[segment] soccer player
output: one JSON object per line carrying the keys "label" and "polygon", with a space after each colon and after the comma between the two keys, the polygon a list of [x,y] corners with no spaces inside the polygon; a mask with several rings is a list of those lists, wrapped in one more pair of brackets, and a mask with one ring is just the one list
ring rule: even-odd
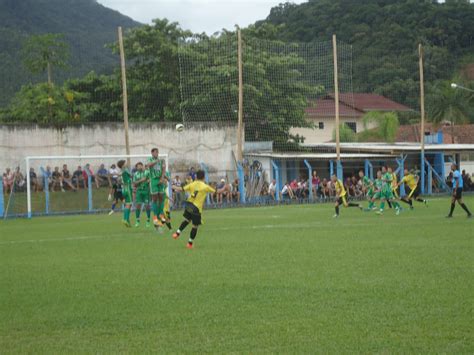
{"label": "soccer player", "polygon": [[366,176],[362,170],[360,170],[359,173],[360,181],[362,182],[363,190],[366,194],[366,196],[369,201],[369,205],[367,211],[373,210],[374,206],[375,200],[373,200],[375,193],[374,187],[374,183]]}
{"label": "soccer player", "polygon": [[150,192],[152,200],[152,209],[154,214],[153,219],[154,224],[156,228],[162,227],[164,220],[163,210],[164,206],[164,195],[166,187],[164,183],[163,174],[166,169],[162,160],[159,159],[159,152],[158,148],[153,148],[151,151],[152,156],[148,158],[146,167],[149,171],[150,179]]}
{"label": "soccer player", "polygon": [[418,184],[419,180],[419,176],[415,176],[414,174],[410,173],[408,169],[404,169],[404,176],[402,180],[398,184],[398,186],[405,183],[406,195],[400,200],[410,205],[410,209],[413,209],[413,199],[421,203],[427,204],[426,200],[419,197],[420,193],[420,187]]}
{"label": "soccer player", "polygon": [[466,211],[468,218],[472,218],[472,214],[467,207],[463,202],[462,198],[463,184],[463,179],[461,174],[457,167],[457,165],[453,163],[451,166],[451,170],[453,174],[453,193],[451,203],[451,208],[450,212],[446,218],[452,218],[455,207],[456,200],[460,206]]}
{"label": "soccer player", "polygon": [[338,179],[336,175],[331,176],[331,180],[334,185],[336,193],[335,210],[336,214],[332,217],[336,218],[339,217],[339,206],[342,205],[345,207],[357,207],[362,210],[362,208],[359,204],[353,203],[348,203],[346,199],[347,192],[346,191],[344,185],[342,181]]}
{"label": "soccer player", "polygon": [[185,210],[183,216],[185,219],[181,224],[177,231],[173,234],[173,238],[177,239],[189,223],[192,222],[192,228],[187,245],[188,250],[193,248],[193,243],[196,237],[199,225],[201,225],[201,218],[204,202],[208,193],[215,193],[216,190],[211,187],[204,182],[205,175],[204,171],[200,170],[196,173],[196,180],[182,189],[190,194],[185,204]]}
{"label": "soccer player", "polygon": [[131,175],[128,169],[127,163],[125,160],[121,160],[116,164],[121,171],[122,184],[122,192],[125,204],[124,213],[122,223],[127,227],[131,227],[130,220],[130,216],[132,200],[132,180]]}
{"label": "soccer player", "polygon": [[150,225],[150,218],[151,214],[149,200],[150,195],[149,184],[149,171],[144,169],[144,164],[140,162],[136,164],[136,171],[133,177],[133,184],[136,188],[135,207],[135,212],[136,220],[135,227],[140,227],[140,216],[143,204],[145,206],[147,218],[146,225],[147,229]]}
{"label": "soccer player", "polygon": [[398,191],[398,179],[397,175],[393,170],[391,167],[387,167],[387,171],[392,175],[392,180],[391,184],[392,188],[392,192],[395,199],[400,199],[400,197]]}
{"label": "soccer player", "polygon": [[376,213],[382,215],[384,211],[385,202],[389,203],[393,203],[396,210],[396,214],[399,215],[401,208],[399,204],[395,199],[393,192],[392,185],[393,175],[383,166],[382,173],[382,180],[383,184],[381,190],[381,200],[382,200],[379,211]]}
{"label": "soccer player", "polygon": [[[165,219],[164,223],[165,223],[169,230],[172,230],[171,219],[171,211],[170,204],[174,201],[170,201],[169,190],[170,189],[166,188],[164,196],[165,200],[164,203],[164,207],[163,211]],[[167,172],[164,177],[165,181],[166,186],[167,185],[170,179],[170,175],[169,177]]]}

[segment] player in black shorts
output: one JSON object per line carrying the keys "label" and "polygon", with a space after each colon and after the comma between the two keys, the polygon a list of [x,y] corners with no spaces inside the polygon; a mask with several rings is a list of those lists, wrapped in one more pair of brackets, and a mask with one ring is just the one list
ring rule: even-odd
{"label": "player in black shorts", "polygon": [[462,198],[463,186],[463,180],[462,176],[460,172],[457,168],[457,165],[453,163],[451,166],[451,170],[453,173],[453,191],[451,203],[451,209],[449,214],[448,214],[447,218],[452,218],[455,207],[456,200],[460,206],[466,211],[468,218],[472,218],[472,214],[467,207],[463,202]]}
{"label": "player in black shorts", "polygon": [[112,215],[115,211],[115,206],[120,202],[124,203],[124,197],[122,193],[122,186],[118,178],[112,180],[113,201],[112,203],[111,210],[108,215]]}

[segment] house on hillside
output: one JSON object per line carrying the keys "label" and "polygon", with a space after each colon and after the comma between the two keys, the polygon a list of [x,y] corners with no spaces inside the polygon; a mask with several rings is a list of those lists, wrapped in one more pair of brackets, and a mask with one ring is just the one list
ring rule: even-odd
{"label": "house on hillside", "polygon": [[[412,112],[412,109],[399,103],[393,101],[381,95],[364,93],[356,93],[352,94],[339,94],[339,101],[340,123],[346,123],[354,132],[358,133],[364,130],[362,119],[365,114],[372,111],[389,112]],[[306,111],[306,118],[313,124],[314,128],[292,128],[290,132],[293,135],[297,135],[305,137],[304,143],[308,144],[329,142],[333,139],[332,135],[335,127],[335,101],[334,94],[330,94],[319,99],[312,101]],[[374,128],[374,125],[368,127],[369,129]]]}

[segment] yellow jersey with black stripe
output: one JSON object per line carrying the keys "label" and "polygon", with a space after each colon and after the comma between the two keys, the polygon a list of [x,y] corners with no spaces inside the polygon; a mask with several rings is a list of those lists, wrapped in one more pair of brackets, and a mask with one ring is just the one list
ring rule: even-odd
{"label": "yellow jersey with black stripe", "polygon": [[396,188],[398,183],[397,175],[396,173],[392,173],[392,188]]}
{"label": "yellow jersey with black stripe", "polygon": [[213,188],[202,181],[197,180],[189,184],[182,189],[190,194],[187,202],[194,204],[198,208],[200,213],[202,213],[203,206],[207,195],[207,193],[214,193],[215,191]]}
{"label": "yellow jersey with black stripe", "polygon": [[413,190],[417,187],[417,183],[416,178],[413,174],[409,174],[405,176],[404,176],[401,182],[405,184],[412,190]]}
{"label": "yellow jersey with black stripe", "polygon": [[341,180],[337,180],[335,183],[335,187],[336,193],[339,197],[343,197],[346,196],[346,191],[344,185]]}

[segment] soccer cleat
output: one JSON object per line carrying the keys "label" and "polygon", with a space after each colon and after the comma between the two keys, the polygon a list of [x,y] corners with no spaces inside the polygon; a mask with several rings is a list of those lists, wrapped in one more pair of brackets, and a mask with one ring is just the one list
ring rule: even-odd
{"label": "soccer cleat", "polygon": [[396,210],[396,215],[398,216],[400,214],[400,210],[398,207]]}
{"label": "soccer cleat", "polygon": [[145,225],[146,228],[150,228],[151,225],[149,221],[147,221]]}
{"label": "soccer cleat", "polygon": [[370,209],[373,211],[377,210],[377,208],[378,207],[374,206]]}
{"label": "soccer cleat", "polygon": [[383,211],[377,211],[376,214],[379,215],[383,215]]}
{"label": "soccer cleat", "polygon": [[153,223],[156,228],[158,228],[162,226],[163,225],[161,221],[155,216],[153,218]]}
{"label": "soccer cleat", "polygon": [[108,214],[109,216],[113,214],[114,212],[114,210],[111,210]]}
{"label": "soccer cleat", "polygon": [[193,244],[188,242],[186,246],[187,249],[193,249]]}
{"label": "soccer cleat", "polygon": [[130,228],[131,227],[130,222],[126,221],[127,220],[122,220],[122,223],[125,227]]}
{"label": "soccer cleat", "polygon": [[334,216],[333,214],[333,218],[338,218],[339,216],[339,214],[335,214]]}
{"label": "soccer cleat", "polygon": [[136,228],[138,228],[140,226],[140,222],[136,222],[134,226]]}
{"label": "soccer cleat", "polygon": [[180,237],[180,233],[179,235],[176,231],[174,234],[173,232],[173,236],[172,234],[173,239],[178,239]]}

